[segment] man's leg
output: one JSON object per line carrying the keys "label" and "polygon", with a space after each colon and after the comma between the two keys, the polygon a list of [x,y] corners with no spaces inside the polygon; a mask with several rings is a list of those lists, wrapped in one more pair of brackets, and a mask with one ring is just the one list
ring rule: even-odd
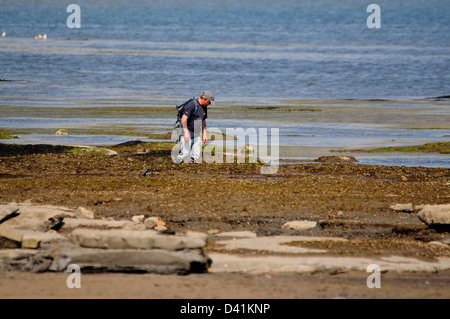
{"label": "man's leg", "polygon": [[181,128],[180,132],[181,130],[179,137],[180,146],[180,150],[176,160],[178,162],[176,163],[181,163],[186,159],[190,152],[191,144],[191,140],[187,142],[185,141],[183,133],[182,134],[183,130]]}
{"label": "man's leg", "polygon": [[201,153],[202,139],[199,135],[192,140],[191,159],[191,163],[198,163],[200,159]]}

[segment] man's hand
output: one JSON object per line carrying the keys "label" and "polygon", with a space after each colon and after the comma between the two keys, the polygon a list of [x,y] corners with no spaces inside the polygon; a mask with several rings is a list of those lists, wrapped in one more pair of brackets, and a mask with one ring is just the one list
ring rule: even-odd
{"label": "man's hand", "polygon": [[208,140],[206,132],[203,134],[203,142],[206,144]]}
{"label": "man's hand", "polygon": [[185,132],[184,133],[184,140],[187,142],[191,141],[190,140],[190,135],[189,131]]}

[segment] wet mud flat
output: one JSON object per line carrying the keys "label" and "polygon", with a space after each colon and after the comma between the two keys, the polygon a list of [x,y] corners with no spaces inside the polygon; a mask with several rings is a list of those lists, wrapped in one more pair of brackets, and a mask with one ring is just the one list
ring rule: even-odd
{"label": "wet mud flat", "polygon": [[[239,246],[225,247],[218,234],[246,232],[254,234],[256,238],[276,238],[282,236],[293,236],[282,245],[307,250],[301,256],[316,256],[315,250],[326,250],[319,256],[369,258],[373,260],[395,256],[433,262],[450,257],[450,250],[446,244],[434,246],[433,242],[445,242],[450,234],[448,229],[427,226],[417,218],[417,211],[423,204],[449,204],[449,184],[450,170],[445,168],[399,167],[360,165],[356,163],[318,163],[281,165],[275,175],[260,174],[261,164],[173,164],[169,149],[143,144],[109,147],[118,154],[113,156],[97,151],[75,151],[72,147],[12,145],[0,145],[0,205],[15,202],[30,202],[34,204],[59,205],[75,208],[82,206],[94,211],[96,219],[130,220],[134,215],[157,216],[164,220],[169,230],[178,231],[192,230],[207,233],[209,237],[206,252],[212,255],[234,254],[240,256],[293,257],[296,253]],[[438,273],[442,282],[449,282],[448,270],[397,276],[405,278],[425,277],[430,284]],[[315,227],[306,229],[295,229],[283,227],[288,221],[306,221],[317,223]],[[329,270],[323,271],[326,276],[337,275],[351,282],[351,271]],[[395,211],[391,206],[400,203],[412,204],[412,211]],[[221,272],[204,275],[235,278],[241,274]],[[288,274],[273,276],[285,284],[292,279]],[[360,293],[356,292],[348,297],[367,295],[367,287],[363,284]],[[247,279],[257,289],[261,283],[249,275]],[[446,287],[437,297],[447,298],[450,292]],[[313,240],[318,237],[340,239],[345,241]],[[409,296],[423,298],[424,294],[417,290],[417,295],[409,291]],[[273,294],[266,292],[258,295],[276,298]],[[7,243],[2,243],[2,249],[10,249]],[[311,236],[309,241],[295,239]],[[281,298],[289,298],[289,294],[281,293]],[[225,291],[221,296],[227,298]]]}

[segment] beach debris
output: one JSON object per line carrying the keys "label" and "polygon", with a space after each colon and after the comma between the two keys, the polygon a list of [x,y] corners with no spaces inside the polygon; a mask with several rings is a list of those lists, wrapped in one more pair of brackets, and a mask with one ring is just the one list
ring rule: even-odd
{"label": "beach debris", "polygon": [[390,206],[390,210],[391,209],[398,212],[403,212],[410,213],[414,212],[414,207],[412,203],[408,203],[406,204],[394,204]]}
{"label": "beach debris", "polygon": [[428,226],[433,227],[450,228],[450,204],[443,204],[439,205],[426,205],[417,215],[420,220]]}
{"label": "beach debris", "polygon": [[55,135],[61,136],[62,135],[69,135],[69,132],[67,130],[63,129],[60,129],[56,131]]}
{"label": "beach debris", "polygon": [[359,162],[352,156],[322,156],[314,160],[315,162],[330,163],[346,163]]}
{"label": "beach debris", "polygon": [[47,35],[45,34],[42,35],[40,34],[37,35],[33,38],[40,40],[45,40],[47,39]]}
{"label": "beach debris", "polygon": [[317,226],[317,222],[313,221],[309,221],[305,220],[300,221],[296,220],[297,221],[290,221],[285,223],[282,227],[284,229],[303,230],[314,228]]}

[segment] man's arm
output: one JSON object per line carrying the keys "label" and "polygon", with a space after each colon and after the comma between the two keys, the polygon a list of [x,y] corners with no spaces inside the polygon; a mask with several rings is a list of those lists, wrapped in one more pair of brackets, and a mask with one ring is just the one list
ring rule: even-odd
{"label": "man's arm", "polygon": [[208,139],[207,140],[206,127],[206,120],[202,120],[202,127],[203,139],[204,143],[207,143]]}
{"label": "man's arm", "polygon": [[181,119],[182,129],[183,127],[184,137],[184,138],[187,143],[190,139],[190,134],[187,126],[187,122],[188,116],[185,114],[184,114]]}

